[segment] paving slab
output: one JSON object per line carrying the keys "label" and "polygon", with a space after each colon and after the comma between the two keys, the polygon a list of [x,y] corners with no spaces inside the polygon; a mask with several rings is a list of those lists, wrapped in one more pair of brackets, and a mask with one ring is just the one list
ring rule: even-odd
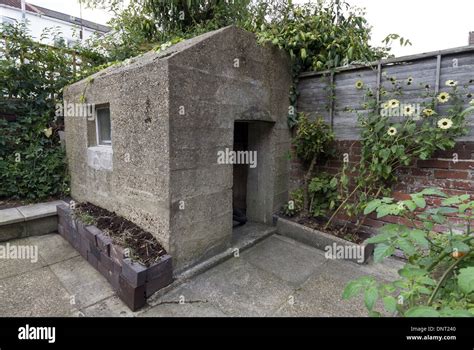
{"label": "paving slab", "polygon": [[[42,258],[38,250],[38,261],[34,262],[30,259],[22,259],[18,258],[14,259],[10,258],[0,258],[0,280],[9,277],[21,274],[27,272],[35,270],[45,266],[46,262]],[[4,250],[12,249],[11,247],[27,246],[31,246],[34,244],[28,239],[19,239],[0,243]]]}
{"label": "paving slab", "polygon": [[87,307],[81,310],[81,316],[92,317],[134,317],[136,313],[132,312],[118,297],[114,295],[103,300],[93,305]]}
{"label": "paving slab", "polygon": [[50,267],[53,272],[72,296],[75,298],[75,302],[78,308],[81,309],[94,304],[110,296],[114,295],[114,291],[108,281],[85,260],[81,256],[77,256],[68,260],[51,265]]}
{"label": "paving slab", "polygon": [[30,236],[29,240],[32,244],[37,246],[39,254],[44,261],[48,264],[53,264],[79,256],[79,253],[62,237],[58,234],[49,234],[47,235],[31,237]]}
{"label": "paving slab", "polygon": [[224,317],[228,316],[215,305],[205,298],[196,293],[197,292],[184,286],[182,286],[168,294],[156,302],[154,306],[138,314],[139,317]]}
{"label": "paving slab", "polygon": [[[280,309],[273,316],[326,317],[364,317],[368,315],[367,309],[365,307],[362,296],[346,300],[342,299],[342,293],[347,283],[354,279],[368,274],[374,265],[368,266],[362,270],[359,265],[348,261],[328,260],[316,273],[309,278],[293,296],[292,301],[281,305]],[[393,276],[395,264],[388,263],[385,267],[387,272],[386,277],[389,278]],[[375,310],[382,312],[384,310],[380,304],[376,306]],[[376,276],[380,280],[385,280],[380,276]],[[382,267],[375,268],[380,272]]]}
{"label": "paving slab", "polygon": [[48,267],[43,268],[0,280],[0,316],[5,317],[19,317],[42,316],[46,317],[73,316],[77,311],[70,302],[70,295],[60,282]]}
{"label": "paving slab", "polygon": [[283,301],[292,290],[291,286],[287,283],[279,279],[272,274],[258,268],[241,258],[233,258],[196,277],[184,285],[197,295],[216,306],[227,315],[234,316],[264,316],[273,312]]}
{"label": "paving slab", "polygon": [[221,311],[218,307],[207,300],[205,296],[201,295],[199,291],[188,287],[186,283],[171,291],[164,296],[158,299],[149,299],[148,302],[152,306],[137,315],[140,317],[223,317],[227,315]]}
{"label": "paving slab", "polygon": [[243,253],[241,257],[253,265],[272,274],[296,287],[303,283],[323,264],[327,261],[323,252],[319,250],[282,236],[273,235],[250,250]]}

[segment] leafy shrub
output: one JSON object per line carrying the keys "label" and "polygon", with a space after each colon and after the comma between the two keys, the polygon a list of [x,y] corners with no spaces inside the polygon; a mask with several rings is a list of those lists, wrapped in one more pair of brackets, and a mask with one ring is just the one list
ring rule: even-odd
{"label": "leafy shrub", "polygon": [[[365,276],[351,282],[346,287],[342,296],[347,299],[362,293],[368,310],[372,316],[380,316],[379,312],[374,311],[375,302],[381,298],[386,312],[409,317],[430,316],[474,316],[474,237],[471,230],[471,225],[474,218],[474,203],[468,195],[453,196],[448,198],[444,193],[436,189],[427,189],[411,195],[410,199],[397,202],[392,198],[381,198],[368,203],[365,214],[375,212],[379,218],[389,215],[394,215],[405,219],[412,223],[411,227],[400,224],[388,224],[383,227],[380,234],[371,238],[367,242],[376,244],[374,255],[375,262],[379,262],[394,253],[396,248],[402,250],[408,261],[399,272],[400,278],[392,283],[379,283],[373,277]],[[442,197],[441,206],[426,209],[426,196]],[[435,232],[435,225],[442,225],[447,228],[443,233]]]}
{"label": "leafy shrub", "polygon": [[326,215],[327,213],[335,208],[339,201],[340,197],[338,193],[338,178],[323,172],[312,178],[309,184],[310,205],[309,212],[313,217],[321,217]]}
{"label": "leafy shrub", "polygon": [[310,121],[307,115],[303,113],[299,113],[300,117],[298,118],[296,134],[293,140],[293,142],[297,156],[302,160],[307,163],[308,168],[304,178],[304,199],[303,210],[309,211],[309,183],[316,163],[325,157],[327,157],[332,153],[331,145],[334,140],[334,134],[328,124],[321,118],[316,118],[314,121]]}
{"label": "leafy shrub", "polygon": [[287,204],[286,203],[283,207],[282,212],[285,216],[292,217],[300,213],[303,208],[303,189],[298,189],[290,193],[290,199]]}
{"label": "leafy shrub", "polygon": [[[68,83],[89,72],[91,68],[102,62],[94,53],[82,55],[81,73],[74,71],[72,62],[73,52],[65,47],[52,47],[34,42],[28,33],[24,24],[0,26],[0,36],[6,39],[1,47],[0,62],[0,124],[0,197],[11,197],[20,199],[37,200],[64,194],[68,191],[68,181],[64,150],[60,147],[59,131],[63,129],[63,119],[55,116],[55,104],[61,101],[62,88]],[[49,32],[52,38],[59,38],[60,33]]]}

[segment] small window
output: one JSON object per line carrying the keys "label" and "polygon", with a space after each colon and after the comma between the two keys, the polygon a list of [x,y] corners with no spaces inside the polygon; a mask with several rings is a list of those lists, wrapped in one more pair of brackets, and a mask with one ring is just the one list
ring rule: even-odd
{"label": "small window", "polygon": [[97,145],[104,145],[111,146],[111,128],[110,111],[109,107],[100,107],[96,109],[96,125]]}

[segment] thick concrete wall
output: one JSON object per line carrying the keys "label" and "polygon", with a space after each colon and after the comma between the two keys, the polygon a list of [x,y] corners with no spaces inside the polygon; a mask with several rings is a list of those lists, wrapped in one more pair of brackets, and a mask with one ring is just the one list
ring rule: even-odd
{"label": "thick concrete wall", "polygon": [[85,103],[92,103],[97,105],[109,103],[110,107],[112,134],[112,169],[96,169],[88,164],[87,153],[94,144],[94,123],[88,122],[85,117],[65,117],[66,147],[71,179],[71,195],[78,201],[87,201],[117,213],[153,233],[165,248],[169,249],[169,140],[168,107],[168,75],[166,61],[149,64],[128,63],[120,67],[110,68],[93,76],[93,81],[84,80],[65,89],[64,99],[69,103],[81,103],[81,97],[84,92]]}
{"label": "thick concrete wall", "polygon": [[[170,248],[177,269],[181,269],[202,259],[229,245],[232,232],[232,206],[233,166],[229,164],[217,164],[217,152],[226,148],[233,149],[233,129],[235,121],[249,121],[249,150],[257,150],[257,169],[249,169],[247,201],[249,220],[270,223],[273,209],[280,207],[287,197],[289,167],[287,158],[280,157],[279,151],[284,151],[285,146],[289,149],[290,140],[287,126],[288,94],[291,80],[289,59],[282,52],[272,47],[262,47],[257,44],[254,35],[234,27],[229,27],[215,32],[210,39],[204,40],[181,53],[169,58],[170,90],[170,148],[171,152],[170,179],[172,209],[170,223]],[[180,209],[180,203],[184,205],[184,209]]]}

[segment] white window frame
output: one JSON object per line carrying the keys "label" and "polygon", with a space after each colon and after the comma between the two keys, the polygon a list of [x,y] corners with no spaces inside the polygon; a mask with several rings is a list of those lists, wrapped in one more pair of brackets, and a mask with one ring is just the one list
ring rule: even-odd
{"label": "white window frame", "polygon": [[97,113],[98,110],[103,109],[108,109],[109,111],[109,118],[111,119],[110,115],[110,107],[108,106],[98,106],[100,107],[96,107],[94,111],[95,117],[96,138],[96,140],[97,146],[106,147],[112,147],[112,135],[111,124],[111,120],[110,121],[110,140],[105,141],[105,142],[100,140],[99,125],[99,119]]}

